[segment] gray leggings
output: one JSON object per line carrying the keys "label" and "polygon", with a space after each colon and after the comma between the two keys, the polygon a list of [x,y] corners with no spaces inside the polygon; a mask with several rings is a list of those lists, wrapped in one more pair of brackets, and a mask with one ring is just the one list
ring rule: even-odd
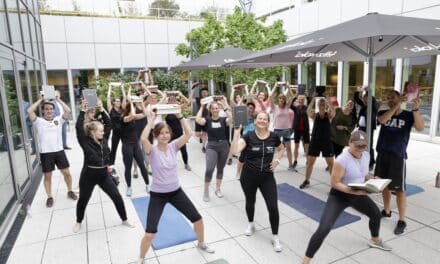
{"label": "gray leggings", "polygon": [[223,141],[208,141],[206,148],[206,165],[205,178],[205,182],[210,182],[212,178],[215,167],[217,166],[217,174],[216,178],[221,180],[223,177],[223,172],[227,159],[229,151],[229,143],[225,140]]}

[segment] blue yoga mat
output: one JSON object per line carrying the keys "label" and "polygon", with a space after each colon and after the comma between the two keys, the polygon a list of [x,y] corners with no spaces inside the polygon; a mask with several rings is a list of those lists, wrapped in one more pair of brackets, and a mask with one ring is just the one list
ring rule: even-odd
{"label": "blue yoga mat", "polygon": [[416,185],[408,184],[406,184],[406,195],[409,196],[414,195],[421,192],[424,192],[424,189]]}
{"label": "blue yoga mat", "polygon": [[[278,186],[278,199],[280,200],[294,209],[311,218],[318,222],[319,222],[325,206],[325,202],[294,187],[286,183],[276,185]],[[357,221],[361,219],[359,216],[353,215],[344,211],[338,218],[336,222],[333,227],[334,229],[351,223]]]}
{"label": "blue yoga mat", "polygon": [[[177,245],[192,241],[197,240],[197,237],[191,225],[180,212],[171,205],[167,204],[164,209],[163,213],[160,219],[158,227],[158,231],[152,243],[153,248],[156,250],[166,248]],[[141,197],[132,199],[134,206],[142,224],[145,230],[146,226],[146,222],[149,201],[149,197]]]}

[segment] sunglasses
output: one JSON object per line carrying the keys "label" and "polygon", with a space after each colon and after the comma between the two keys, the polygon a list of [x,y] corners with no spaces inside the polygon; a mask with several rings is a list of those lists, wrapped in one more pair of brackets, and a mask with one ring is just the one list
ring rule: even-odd
{"label": "sunglasses", "polygon": [[368,146],[366,145],[356,145],[355,147],[358,149],[364,149]]}

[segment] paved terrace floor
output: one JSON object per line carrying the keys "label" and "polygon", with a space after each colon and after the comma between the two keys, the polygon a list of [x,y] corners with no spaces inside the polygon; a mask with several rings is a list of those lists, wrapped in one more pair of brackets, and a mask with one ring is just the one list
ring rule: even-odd
{"label": "paved terrace floor", "polygon": [[[280,253],[275,253],[270,243],[271,234],[267,212],[262,197],[258,194],[255,220],[258,230],[251,238],[244,235],[247,224],[245,209],[244,196],[239,183],[235,178],[235,160],[232,166],[226,166],[223,187],[224,198],[218,198],[211,192],[211,202],[205,203],[202,199],[203,178],[205,163],[205,158],[197,139],[193,138],[189,144],[189,156],[192,172],[185,171],[179,154],[179,173],[181,184],[204,218],[206,230],[206,239],[216,250],[216,254],[207,254],[198,250],[192,242],[160,250],[149,250],[147,263],[205,263],[220,259],[239,264],[254,263],[300,263],[311,235],[317,227],[317,222],[279,201],[280,215],[280,227],[279,234],[284,250]],[[66,187],[59,172],[55,172],[53,178],[53,190],[55,201],[53,208],[49,209],[45,206],[46,197],[42,181],[7,263],[13,264],[50,263],[133,263],[137,259],[140,240],[144,232],[131,200],[125,196],[125,182],[119,184],[119,190],[123,195],[129,218],[137,227],[132,230],[120,225],[120,220],[113,205],[109,199],[99,188],[95,188],[92,198],[89,203],[81,232],[76,234],[71,231],[75,220],[75,209],[76,203],[66,198]],[[392,253],[368,248],[367,243],[369,237],[368,218],[361,214],[361,220],[332,231],[315,257],[314,263],[333,263],[337,264],[360,263],[440,263],[440,190],[434,187],[435,174],[440,168],[440,145],[432,144],[411,140],[408,150],[409,154],[407,182],[422,187],[425,191],[408,198],[407,218],[408,228],[403,235],[397,236],[392,233],[397,220],[396,207],[393,199],[393,218],[383,220],[380,234],[393,249]],[[320,158],[315,166],[310,187],[305,192],[325,201],[329,190],[329,175],[325,171],[324,161]],[[287,183],[297,187],[303,180],[305,169],[305,156],[300,155],[298,173],[287,172],[287,159],[284,159],[275,174],[278,183]],[[83,158],[82,153],[72,132],[68,137],[73,150],[67,151],[73,177],[75,190],[78,191],[78,181]],[[142,178],[133,179],[133,197],[146,196]],[[119,172],[123,172],[122,157],[118,152],[116,168]],[[376,195],[372,197],[382,210],[382,198]],[[355,210],[347,209],[348,212],[359,215]]]}

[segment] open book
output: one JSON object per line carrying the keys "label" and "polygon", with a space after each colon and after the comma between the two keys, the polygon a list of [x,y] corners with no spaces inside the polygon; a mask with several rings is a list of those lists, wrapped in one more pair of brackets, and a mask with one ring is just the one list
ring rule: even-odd
{"label": "open book", "polygon": [[368,192],[375,193],[382,192],[383,190],[391,181],[390,179],[371,179],[363,183],[350,183],[347,185],[353,188],[356,189],[364,190]]}

